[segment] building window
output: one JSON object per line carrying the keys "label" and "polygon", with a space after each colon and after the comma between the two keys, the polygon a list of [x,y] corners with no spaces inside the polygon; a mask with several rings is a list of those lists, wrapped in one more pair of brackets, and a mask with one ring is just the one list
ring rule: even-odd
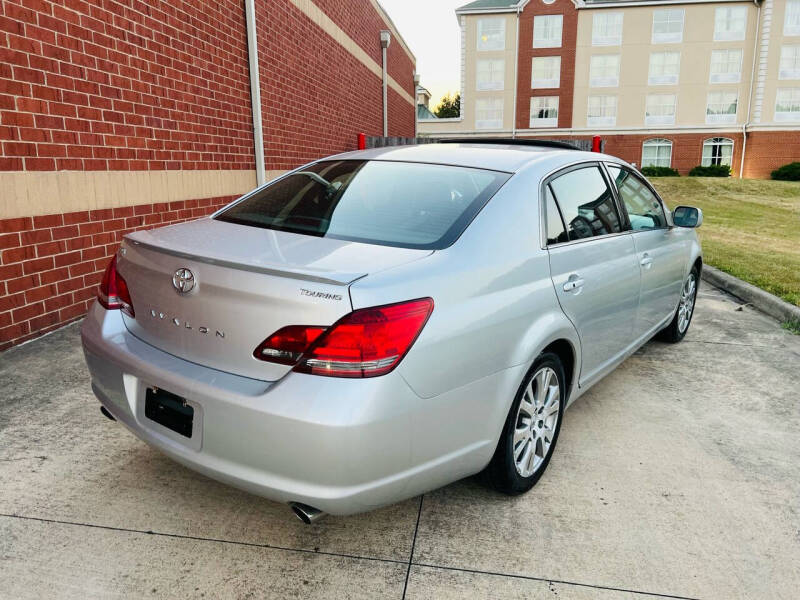
{"label": "building window", "polygon": [[730,166],[732,160],[733,140],[726,138],[712,138],[704,141],[703,146],[701,166],[724,165]]}
{"label": "building window", "polygon": [[706,124],[726,124],[735,123],[736,119],[738,97],[737,92],[709,92],[707,99]]}
{"label": "building window", "polygon": [[559,97],[554,96],[552,97],[532,97],[530,105],[530,128],[553,127],[558,127],[558,115]]}
{"label": "building window", "polygon": [[793,88],[791,89],[778,89],[776,94],[775,117],[775,121],[800,121],[800,88]]}
{"label": "building window", "polygon": [[680,67],[680,52],[674,52],[650,53],[648,83],[650,85],[674,85],[678,83]]}
{"label": "building window", "polygon": [[503,127],[503,98],[499,97],[497,98],[477,98],[475,104],[476,114],[475,129],[498,129]]}
{"label": "building window", "polygon": [[714,41],[737,41],[745,39],[745,32],[747,15],[745,6],[727,6],[723,7],[717,7],[715,11],[715,18]]}
{"label": "building window", "polygon": [[592,55],[590,61],[590,78],[589,83],[590,87],[617,87],[619,84],[620,60],[620,55],[616,54],[610,55]]}
{"label": "building window", "polygon": [[676,96],[673,94],[654,94],[646,96],[646,104],[645,125],[663,125],[674,124],[675,120],[676,106]]}
{"label": "building window", "polygon": [[598,11],[593,15],[592,36],[592,46],[608,46],[621,45],[623,28],[623,12],[618,12]]}
{"label": "building window", "polygon": [[534,17],[534,25],[533,48],[557,48],[562,46],[562,39],[563,15],[538,15]]}
{"label": "building window", "polygon": [[613,95],[588,96],[587,126],[613,126],[616,124],[617,102],[617,97]]}
{"label": "building window", "polygon": [[477,51],[493,51],[505,49],[505,18],[488,18],[479,20],[477,26],[478,34]]}
{"label": "building window", "polygon": [[661,138],[653,138],[645,141],[643,145],[641,165],[644,167],[650,166],[663,167],[671,167],[672,141]]}
{"label": "building window", "polygon": [[681,43],[682,39],[684,20],[684,9],[664,9],[662,10],[655,10],[653,15],[652,44],[667,43]]}
{"label": "building window", "polygon": [[800,46],[782,46],[781,51],[779,67],[779,79],[783,80],[794,79],[800,79]]}
{"label": "building window", "polygon": [[787,0],[783,32],[783,36],[800,36],[800,0]]}
{"label": "building window", "polygon": [[713,50],[711,56],[710,79],[710,83],[738,83],[741,79],[741,69],[743,53],[741,49],[727,49],[723,50]]}
{"label": "building window", "polygon": [[505,59],[482,59],[477,61],[477,81],[476,90],[504,90]]}
{"label": "building window", "polygon": [[532,89],[553,88],[558,88],[560,84],[560,74],[561,58],[557,56],[555,57],[534,57],[532,60],[532,74],[531,85]]}

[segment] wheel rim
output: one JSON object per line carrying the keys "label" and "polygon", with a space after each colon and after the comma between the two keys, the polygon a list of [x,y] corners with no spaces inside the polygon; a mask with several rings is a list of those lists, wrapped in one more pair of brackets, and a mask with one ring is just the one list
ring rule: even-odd
{"label": "wheel rim", "polygon": [[558,377],[552,368],[544,367],[534,373],[525,390],[518,409],[513,438],[513,456],[517,472],[523,477],[529,477],[540,468],[548,454],[554,438],[560,416],[560,387]]}
{"label": "wheel rim", "polygon": [[690,273],[682,289],[678,311],[678,328],[681,335],[685,332],[690,322],[695,302],[696,280],[694,273]]}

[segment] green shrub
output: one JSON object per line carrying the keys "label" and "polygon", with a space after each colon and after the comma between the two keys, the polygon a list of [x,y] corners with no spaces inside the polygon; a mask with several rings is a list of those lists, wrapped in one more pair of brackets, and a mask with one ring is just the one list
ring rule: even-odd
{"label": "green shrub", "polygon": [[646,166],[641,168],[641,173],[646,176],[651,177],[678,177],[679,175],[677,170],[669,167],[659,166]]}
{"label": "green shrub", "polygon": [[773,180],[796,181],[800,181],[800,162],[793,162],[782,166],[771,173],[771,177]]}
{"label": "green shrub", "polygon": [[702,177],[730,177],[730,166],[726,165],[716,165],[702,166],[698,165],[689,171],[689,176]]}

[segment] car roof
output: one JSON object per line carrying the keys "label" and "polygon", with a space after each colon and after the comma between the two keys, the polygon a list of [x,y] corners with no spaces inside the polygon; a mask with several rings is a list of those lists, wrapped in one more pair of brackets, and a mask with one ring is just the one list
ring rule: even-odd
{"label": "car roof", "polygon": [[515,144],[483,143],[477,142],[435,143],[387,147],[343,153],[324,159],[375,160],[428,163],[478,168],[515,173],[535,163],[549,170],[582,161],[609,161],[623,163],[620,159],[603,154],[563,148],[525,144]]}

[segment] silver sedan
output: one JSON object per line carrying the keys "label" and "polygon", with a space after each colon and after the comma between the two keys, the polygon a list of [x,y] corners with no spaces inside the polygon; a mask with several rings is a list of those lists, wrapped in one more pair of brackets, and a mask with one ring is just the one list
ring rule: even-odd
{"label": "silver sedan", "polygon": [[401,500],[479,472],[501,492],[525,493],[542,476],[554,451],[565,408],[655,334],[673,343],[683,339],[691,321],[702,261],[695,229],[703,220],[699,209],[679,206],[671,213],[639,171],[615,157],[577,151],[552,143],[433,143],[348,153],[307,164],[253,191],[206,219],[128,235],[109,266],[81,333],[85,355],[102,412],[175,460],[213,478],[287,504],[307,523],[326,513],[351,514]]}

